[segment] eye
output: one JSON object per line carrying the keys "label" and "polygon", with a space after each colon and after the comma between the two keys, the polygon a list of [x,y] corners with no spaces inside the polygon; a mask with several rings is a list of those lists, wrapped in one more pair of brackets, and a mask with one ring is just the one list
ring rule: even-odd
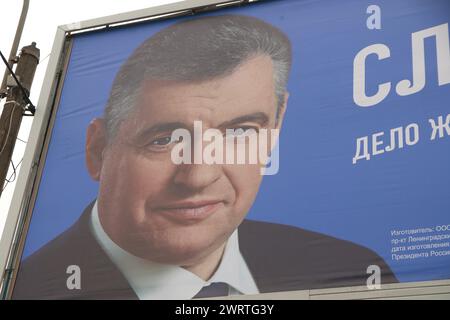
{"label": "eye", "polygon": [[238,137],[248,135],[254,133],[258,133],[259,129],[258,127],[250,126],[242,126],[234,128],[233,128],[226,132],[226,135],[232,137]]}
{"label": "eye", "polygon": [[174,143],[179,143],[183,141],[182,137],[176,140],[173,140],[171,136],[167,135],[169,136],[165,136],[154,139],[148,144],[148,146],[157,147],[164,147]]}
{"label": "eye", "polygon": [[165,146],[171,143],[171,137],[169,136],[164,137],[155,139],[150,142],[150,145],[155,146]]}

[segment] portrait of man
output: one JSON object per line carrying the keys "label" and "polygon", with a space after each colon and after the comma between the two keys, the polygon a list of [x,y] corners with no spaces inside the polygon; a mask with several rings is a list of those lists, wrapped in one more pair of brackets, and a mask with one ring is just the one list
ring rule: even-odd
{"label": "portrait of man", "polygon": [[[195,121],[200,121],[204,128],[245,130],[282,129],[289,96],[286,88],[292,61],[290,40],[281,30],[257,18],[239,15],[218,15],[186,20],[174,24],[160,31],[143,42],[122,65],[115,78],[103,116],[92,120],[87,129],[86,164],[90,177],[99,183],[98,196],[86,208],[76,223],[22,262],[15,283],[13,298],[66,299],[186,299],[346,286],[366,285],[369,265],[380,267],[381,283],[391,283],[397,280],[383,259],[374,252],[360,245],[296,227],[246,219],[247,214],[255,200],[263,177],[260,164],[173,163],[170,152],[179,141],[172,139],[173,131],[181,128],[191,132]],[[70,266],[76,266],[78,279],[73,281]]]}

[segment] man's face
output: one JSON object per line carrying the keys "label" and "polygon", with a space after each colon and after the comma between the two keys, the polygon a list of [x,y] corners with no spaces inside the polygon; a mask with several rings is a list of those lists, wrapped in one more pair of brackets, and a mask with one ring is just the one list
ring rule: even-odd
{"label": "man's face", "polygon": [[243,220],[255,198],[262,178],[259,164],[185,164],[175,165],[171,159],[173,144],[169,139],[173,130],[179,128],[193,129],[194,121],[201,121],[204,129],[215,128],[222,130],[240,128],[247,129],[276,128],[276,101],[271,58],[264,56],[258,56],[247,61],[231,74],[223,78],[196,83],[157,81],[149,81],[144,84],[134,111],[121,124],[117,134],[109,145],[105,144],[103,123],[99,119],[90,124],[86,151],[89,171],[93,178],[100,181],[98,200],[99,215],[103,228],[118,245],[137,256],[153,261],[184,266],[200,261],[219,248]]}

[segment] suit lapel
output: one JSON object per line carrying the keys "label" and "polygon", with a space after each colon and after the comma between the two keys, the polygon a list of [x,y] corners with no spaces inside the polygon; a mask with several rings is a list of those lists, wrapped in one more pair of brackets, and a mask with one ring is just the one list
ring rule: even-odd
{"label": "suit lapel", "polygon": [[74,248],[73,253],[74,259],[80,263],[80,268],[82,272],[83,285],[80,293],[83,299],[88,299],[92,298],[99,299],[137,299],[136,295],[120,271],[111,260],[100,246],[94,236],[91,229],[91,213],[94,201],[84,211],[82,215],[75,225],[68,230],[68,236],[67,243],[74,243]]}

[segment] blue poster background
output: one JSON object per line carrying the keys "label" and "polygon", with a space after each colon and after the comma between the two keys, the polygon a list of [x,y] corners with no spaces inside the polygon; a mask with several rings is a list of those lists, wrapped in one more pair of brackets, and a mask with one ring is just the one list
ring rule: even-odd
{"label": "blue poster background", "polygon": [[[450,22],[450,4],[448,0],[422,1],[416,0],[376,1],[381,10],[382,26],[381,30],[369,30],[366,25],[368,7],[373,2],[360,0],[326,1],[283,0],[258,3],[248,6],[221,10],[207,14],[238,13],[258,17],[282,29],[292,40],[294,59],[289,85],[290,99],[280,139],[280,170],[278,174],[265,177],[256,201],[249,214],[252,219],[295,225],[359,243],[374,250],[388,262],[400,281],[415,281],[450,278],[450,256],[400,261],[391,258],[391,231],[450,224],[450,137],[429,141],[432,131],[427,119],[450,114],[450,85],[439,86],[437,81],[436,48],[434,36],[425,40],[426,86],[421,92],[408,96],[399,96],[392,90],[385,100],[370,108],[359,108],[353,101],[353,59],[360,50],[372,44],[382,43],[390,48],[391,57],[379,62],[375,56],[367,58],[367,94],[374,94],[378,84],[390,81],[393,85],[412,76],[411,33]],[[108,30],[75,35],[69,64],[43,173],[22,259],[34,252],[75,222],[88,203],[95,199],[98,185],[87,174],[84,158],[85,129],[92,118],[101,116],[113,79],[121,64],[141,42],[156,32],[184,17],[162,21],[145,23]],[[352,164],[357,138],[384,131],[387,141],[390,129],[417,122],[420,129],[420,141],[415,145]]]}

